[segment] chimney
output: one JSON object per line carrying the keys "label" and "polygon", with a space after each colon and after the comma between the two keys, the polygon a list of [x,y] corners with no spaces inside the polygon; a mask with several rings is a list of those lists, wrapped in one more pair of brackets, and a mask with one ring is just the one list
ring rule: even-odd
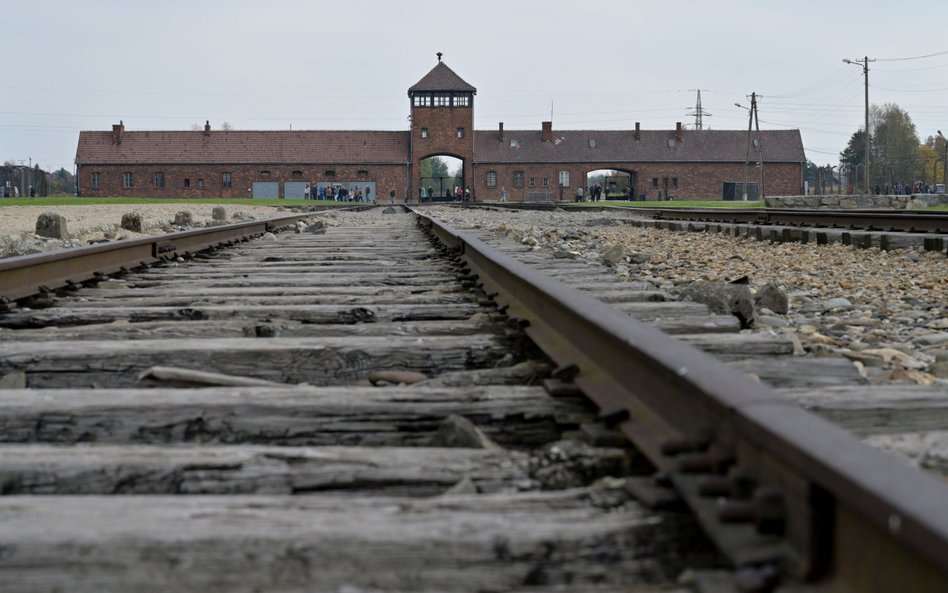
{"label": "chimney", "polygon": [[209,122],[209,120],[206,120],[206,123],[205,123],[203,135],[205,136],[209,136],[210,134],[211,128]]}
{"label": "chimney", "polygon": [[636,141],[640,140],[640,122],[635,122],[635,127],[634,138]]}
{"label": "chimney", "polygon": [[681,122],[676,122],[676,140],[679,144],[682,140],[683,134],[683,130]]}
{"label": "chimney", "polygon": [[499,122],[499,126],[498,130],[499,136],[499,141],[503,142],[504,138],[504,126],[503,122]]}
{"label": "chimney", "polygon": [[553,137],[552,132],[552,121],[545,121],[541,123],[542,127],[541,137],[542,141],[547,142],[552,142]]}
{"label": "chimney", "polygon": [[119,124],[113,124],[112,129],[113,144],[121,144],[123,136],[124,130],[124,125],[121,119]]}

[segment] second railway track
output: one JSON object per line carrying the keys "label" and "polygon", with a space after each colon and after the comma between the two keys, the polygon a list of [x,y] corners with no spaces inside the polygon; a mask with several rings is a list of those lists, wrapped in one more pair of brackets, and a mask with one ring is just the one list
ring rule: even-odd
{"label": "second railway track", "polygon": [[[736,320],[629,282],[616,287],[588,270],[571,269],[570,280],[592,289],[600,301],[584,300],[534,271],[524,271],[476,239],[414,214],[373,211],[325,232],[270,236],[127,273],[54,297],[50,286],[0,317],[0,374],[9,388],[0,390],[0,523],[0,589],[12,591],[431,591],[674,590],[682,569],[737,568],[723,578],[740,590],[885,590],[938,591],[946,579],[946,533],[943,487],[790,405],[718,362],[626,317],[618,308],[721,357],[743,358]],[[687,501],[698,520],[678,510],[647,510],[636,498],[653,506]],[[780,354],[788,344],[756,341],[752,349]],[[853,560],[866,552],[876,564],[870,571]],[[697,530],[700,523],[719,552]]]}

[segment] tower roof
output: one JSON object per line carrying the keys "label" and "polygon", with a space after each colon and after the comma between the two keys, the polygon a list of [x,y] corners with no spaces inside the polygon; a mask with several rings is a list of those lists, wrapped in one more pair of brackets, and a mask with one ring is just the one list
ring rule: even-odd
{"label": "tower roof", "polygon": [[437,65],[419,81],[408,89],[409,94],[416,92],[437,91],[447,91],[470,92],[476,94],[476,88],[465,81],[452,70],[444,63],[440,61],[441,54],[439,53],[439,61]]}

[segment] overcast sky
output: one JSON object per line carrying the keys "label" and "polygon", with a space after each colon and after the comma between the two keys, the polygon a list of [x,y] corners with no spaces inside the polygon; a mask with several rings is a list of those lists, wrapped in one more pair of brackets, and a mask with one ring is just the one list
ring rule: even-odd
{"label": "overcast sky", "polygon": [[475,88],[475,128],[536,129],[552,115],[554,129],[631,129],[638,120],[644,129],[672,129],[677,121],[694,126],[695,89],[701,89],[706,129],[747,129],[747,112],[733,103],[749,105],[748,94],[757,91],[762,129],[800,128],[808,157],[819,164],[835,164],[850,135],[862,124],[864,104],[862,66],[843,64],[842,59],[878,58],[870,67],[870,103],[898,103],[914,120],[921,140],[948,126],[948,0],[800,0],[793,2],[729,0],[308,0],[0,0],[5,61],[0,78],[0,160],[39,162],[43,168],[72,170],[79,130],[108,130],[121,119],[128,130],[186,130],[209,119],[213,129],[228,121],[234,129],[408,129],[408,89],[436,64],[435,52],[443,51],[445,63]]}

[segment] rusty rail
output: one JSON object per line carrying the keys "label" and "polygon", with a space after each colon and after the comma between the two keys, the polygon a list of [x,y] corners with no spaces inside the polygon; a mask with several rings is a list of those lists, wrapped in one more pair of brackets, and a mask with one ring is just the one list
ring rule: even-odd
{"label": "rusty rail", "polygon": [[485,290],[559,366],[558,374],[571,381],[600,407],[602,417],[629,437],[687,501],[713,540],[738,568],[759,573],[761,580],[778,573],[785,580],[815,585],[822,591],[948,591],[948,488],[933,478],[859,442],[854,436],[810,413],[708,355],[643,324],[581,292],[553,280],[449,226],[419,214],[419,223],[462,257]]}
{"label": "rusty rail", "polygon": [[197,252],[215,246],[245,240],[268,232],[283,230],[311,214],[295,215],[161,235],[65,250],[0,259],[0,301],[10,301],[83,283],[125,270],[147,265]]}
{"label": "rusty rail", "polygon": [[579,206],[566,202],[554,204],[488,204],[492,207],[533,210],[546,210],[561,208],[570,211],[606,210],[633,213],[659,220],[667,220],[732,224],[745,224],[791,226],[804,226],[874,231],[932,233],[948,233],[948,213],[938,212],[897,211],[811,210],[757,208],[665,208],[614,206],[609,205]]}

